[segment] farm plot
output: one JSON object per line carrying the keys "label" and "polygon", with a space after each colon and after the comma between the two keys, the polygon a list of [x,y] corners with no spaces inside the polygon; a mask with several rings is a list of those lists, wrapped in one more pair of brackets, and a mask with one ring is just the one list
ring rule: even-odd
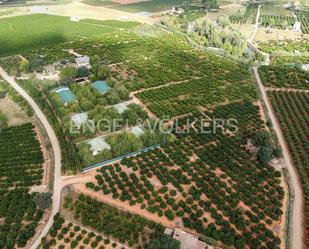
{"label": "farm plot", "polygon": [[300,39],[302,40],[291,40],[275,41],[271,41],[263,42],[259,43],[259,49],[260,49],[265,52],[268,53],[285,52],[292,53],[309,52],[309,40],[305,39]]}
{"label": "farm plot", "polygon": [[[294,163],[297,168],[303,187],[305,195],[306,220],[308,220],[309,194],[309,167],[309,128],[308,124],[309,110],[309,94],[297,92],[279,91],[268,91],[272,104],[291,153]],[[309,230],[308,221],[306,226],[307,233]],[[308,238],[305,244],[309,245]]]}
{"label": "farm plot", "polygon": [[72,171],[73,173],[78,171],[80,167],[79,162],[76,151],[71,141],[71,138],[69,133],[65,128],[59,117],[63,117],[64,113],[60,113],[58,109],[54,106],[52,101],[47,90],[43,88],[38,87],[38,83],[41,81],[20,80],[19,83],[36,102],[40,107],[52,125],[55,131],[61,147],[62,158],[63,162],[62,163],[62,172],[66,172],[68,170]]}
{"label": "farm plot", "polygon": [[149,109],[159,117],[166,117],[168,118],[197,111],[201,108],[205,108],[212,109],[214,105],[233,101],[237,101],[245,99],[252,99],[256,98],[256,92],[254,86],[249,79],[244,79],[249,75],[247,71],[243,70],[244,75],[240,72],[227,72],[219,76],[214,70],[212,75],[208,75],[208,77],[196,80],[192,80],[185,82],[162,87],[157,89],[147,90],[137,94],[137,97],[141,99],[146,104]]}
{"label": "farm plot", "polygon": [[261,15],[260,18],[260,22],[262,26],[266,27],[282,29],[292,29],[292,28],[296,21],[296,18],[291,16],[270,15]]}
{"label": "farm plot", "polygon": [[299,11],[301,12],[297,13],[298,20],[301,24],[301,28],[303,33],[305,34],[309,34],[309,11]]}
{"label": "farm plot", "polygon": [[[142,12],[159,12],[168,10],[175,6],[183,5],[185,1],[181,0],[150,0],[148,1],[138,1],[134,3],[126,4],[115,5],[109,6],[111,8],[127,12],[131,12],[135,13]],[[192,2],[193,1],[189,0],[188,2]]]}
{"label": "farm plot", "polygon": [[283,55],[277,54],[279,55],[274,54],[270,56],[271,62],[271,64],[278,65],[285,65],[302,64],[309,64],[309,56],[295,55]]}
{"label": "farm plot", "polygon": [[[189,117],[190,125],[194,120],[208,117],[212,119],[217,116],[224,119],[233,118],[238,119],[239,131],[235,136],[221,133],[202,133],[198,132],[205,124],[199,121],[195,122],[193,126],[188,126],[187,119],[180,119],[174,130],[177,140],[160,148],[123,160],[119,163],[101,168],[96,177],[96,183],[90,182],[85,185],[96,192],[100,192],[105,196],[119,200],[131,206],[135,206],[148,213],[171,220],[176,220],[180,224],[189,229],[194,230],[201,235],[219,240],[225,244],[239,248],[279,248],[281,241],[276,234],[272,231],[272,227],[280,221],[283,213],[282,208],[282,201],[285,195],[280,183],[282,179],[281,174],[265,163],[258,162],[249,151],[245,149],[249,138],[260,132],[264,125],[259,116],[259,108],[248,102],[243,103],[236,103],[216,108],[213,113],[195,114]],[[189,132],[177,132],[178,129],[184,131],[189,128]]]}
{"label": "farm plot", "polygon": [[246,8],[245,12],[241,14],[241,9],[237,14],[229,16],[230,21],[235,24],[255,24],[256,20],[257,12],[258,5],[256,4],[250,3]]}
{"label": "farm plot", "polygon": [[292,66],[284,66],[280,65],[282,66],[260,66],[259,70],[261,77],[262,80],[265,85],[265,86],[274,87],[301,88],[299,89],[309,89],[309,72],[307,72],[297,67]]}
{"label": "farm plot", "polygon": [[[31,54],[39,54],[44,56],[50,62],[59,59],[56,50],[67,49],[73,49],[80,54],[85,54],[98,61],[104,64],[108,64],[112,70],[112,75],[114,79],[125,86],[128,90],[133,91],[165,84],[171,82],[175,82],[214,74],[214,70],[218,74],[225,74],[225,71],[231,72],[240,70],[243,72],[244,66],[216,56],[210,53],[193,51],[191,47],[177,36],[162,34],[157,37],[142,36],[132,33],[118,31],[116,32],[90,39],[84,39],[64,44],[55,48],[46,48],[32,51],[25,56],[29,58]],[[54,54],[54,60],[51,59],[49,54]]]}
{"label": "farm plot", "polygon": [[139,216],[130,214],[126,212],[110,206],[82,194],[70,193],[65,198],[64,209],[62,212],[64,216],[69,215],[74,216],[74,220],[79,224],[94,231],[90,233],[78,225],[73,226],[73,223],[66,221],[60,216],[56,216],[54,224],[48,236],[45,240],[43,248],[58,248],[59,245],[65,246],[65,248],[75,248],[79,245],[85,248],[114,248],[118,249],[127,247],[140,248],[145,248],[149,241],[163,235],[164,227]]}
{"label": "farm plot", "polygon": [[91,37],[111,32],[119,27],[119,22],[116,21],[115,25],[109,21],[105,26],[103,20],[100,25],[93,23],[73,22],[72,23],[68,17],[53,16],[49,15],[37,14],[35,15],[28,15],[9,18],[4,18],[0,20],[0,57],[21,53],[32,50],[32,49],[44,47],[49,45],[52,46],[61,43],[70,41],[74,39],[85,37]]}
{"label": "farm plot", "polygon": [[43,170],[42,168],[43,158],[40,147],[40,144],[36,137],[36,134],[31,123],[27,123],[19,126],[14,126],[2,129],[0,133],[0,207],[0,217],[1,221],[0,226],[0,248],[7,248],[24,247],[29,239],[35,234],[35,230],[45,211],[37,207],[35,193],[30,194],[29,191],[32,186],[41,184]]}

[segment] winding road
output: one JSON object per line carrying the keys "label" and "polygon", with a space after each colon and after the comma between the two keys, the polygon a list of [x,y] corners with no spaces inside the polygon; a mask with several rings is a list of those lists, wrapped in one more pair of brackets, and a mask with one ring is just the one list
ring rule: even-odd
{"label": "winding road", "polygon": [[48,221],[38,237],[35,240],[32,244],[30,248],[32,249],[36,249],[40,246],[41,240],[49,231],[53,223],[53,219],[54,215],[58,212],[60,207],[61,187],[62,186],[61,181],[61,152],[59,143],[55,133],[52,127],[48,121],[44,114],[34,100],[27,94],[25,90],[18,85],[14,78],[8,75],[4,69],[0,67],[0,75],[27,101],[32,108],[34,112],[44,127],[46,131],[52,146],[54,158],[54,182],[53,186],[54,186],[52,206],[52,211]]}
{"label": "winding road", "polygon": [[289,226],[290,230],[290,248],[295,249],[300,249],[304,248],[304,241],[303,243],[304,235],[304,204],[302,187],[300,181],[285,140],[283,133],[281,129],[278,121],[276,117],[270,101],[267,95],[266,90],[262,82],[258,70],[258,66],[253,68],[256,80],[268,113],[279,141],[282,151],[286,166],[288,172],[291,185],[291,195],[294,197],[290,204],[292,208],[291,209],[291,218]]}

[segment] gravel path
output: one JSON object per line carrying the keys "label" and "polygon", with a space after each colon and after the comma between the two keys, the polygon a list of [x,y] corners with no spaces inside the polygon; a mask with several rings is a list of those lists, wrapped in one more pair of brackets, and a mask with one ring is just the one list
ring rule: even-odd
{"label": "gravel path", "polygon": [[296,249],[300,249],[304,248],[303,235],[304,237],[304,203],[302,187],[295,167],[293,162],[284,137],[283,133],[281,129],[278,121],[276,117],[270,101],[267,95],[266,90],[260,78],[257,67],[253,67],[256,80],[268,113],[279,141],[282,151],[283,155],[289,175],[291,186],[291,193],[293,200],[290,204],[292,208],[291,212],[290,229],[290,248]]}

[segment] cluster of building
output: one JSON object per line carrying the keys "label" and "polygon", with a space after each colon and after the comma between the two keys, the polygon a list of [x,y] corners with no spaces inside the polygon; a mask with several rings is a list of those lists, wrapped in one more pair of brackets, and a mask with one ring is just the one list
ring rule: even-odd
{"label": "cluster of building", "polygon": [[[97,155],[104,150],[111,150],[111,145],[106,141],[106,137],[97,137],[93,139],[92,139],[86,142],[90,145],[90,149],[94,157],[95,156]],[[142,126],[135,126],[128,129],[127,132],[129,132],[133,134],[138,137],[145,133]]]}

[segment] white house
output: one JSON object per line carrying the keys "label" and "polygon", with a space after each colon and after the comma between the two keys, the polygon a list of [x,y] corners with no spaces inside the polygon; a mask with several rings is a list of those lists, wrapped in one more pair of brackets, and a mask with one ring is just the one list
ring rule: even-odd
{"label": "white house", "polygon": [[77,57],[76,60],[75,58],[77,67],[88,67],[86,68],[90,69],[90,58],[87,56],[79,56],[81,57]]}
{"label": "white house", "polygon": [[107,150],[111,150],[111,146],[102,138],[98,137],[99,138],[95,138],[87,142],[91,147],[90,148],[93,154],[94,157],[102,151],[106,149]]}
{"label": "white house", "polygon": [[207,248],[210,248],[206,243],[199,240],[197,236],[194,235],[184,231],[181,229],[177,228],[173,230],[168,228],[167,228],[164,233],[169,236],[171,236],[176,240],[180,241],[181,245],[180,244],[180,249],[205,249],[206,247],[206,245],[208,246]]}
{"label": "white house", "polygon": [[296,32],[301,32],[301,23],[297,21],[297,23],[296,21],[293,27],[293,31]]}
{"label": "white house", "polygon": [[86,113],[78,113],[80,114],[76,114],[72,116],[71,115],[71,120],[74,124],[75,125],[76,125],[78,129],[80,129],[82,125],[86,123],[88,120],[88,114]]}

